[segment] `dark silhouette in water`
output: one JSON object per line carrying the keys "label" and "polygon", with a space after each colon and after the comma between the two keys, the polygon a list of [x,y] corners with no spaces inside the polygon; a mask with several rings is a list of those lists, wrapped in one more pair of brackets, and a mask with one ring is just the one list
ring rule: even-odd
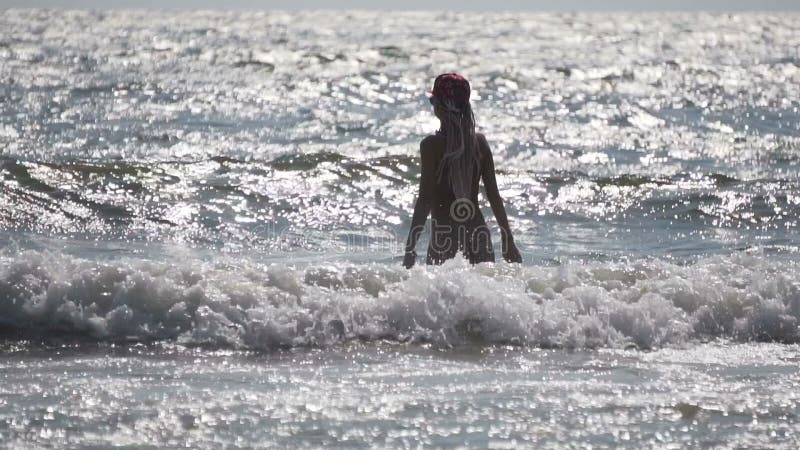
{"label": "dark silhouette in water", "polygon": [[432,221],[432,232],[426,260],[428,264],[439,264],[454,257],[460,250],[472,264],[495,260],[488,227],[478,206],[479,180],[483,180],[486,195],[501,230],[503,259],[510,262],[522,262],[521,256],[514,243],[503,202],[497,187],[491,150],[485,137],[475,131],[474,116],[469,102],[470,86],[467,80],[458,74],[449,73],[437,76],[431,98],[435,116],[441,120],[440,128],[435,135],[428,136],[420,143],[421,159],[421,176],[419,190],[405,251],[404,266],[409,269],[416,261],[416,245],[429,213]]}

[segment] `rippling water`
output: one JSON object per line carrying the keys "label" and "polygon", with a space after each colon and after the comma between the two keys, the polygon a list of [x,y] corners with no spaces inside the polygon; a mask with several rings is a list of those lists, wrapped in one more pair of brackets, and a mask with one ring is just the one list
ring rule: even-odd
{"label": "rippling water", "polygon": [[[0,12],[0,268],[0,329],[5,341],[0,358],[0,438],[15,448],[52,443],[198,445],[393,445],[572,445],[795,445],[800,404],[790,387],[798,382],[800,209],[800,22],[798,14],[607,14],[91,12],[8,10]],[[435,75],[455,69],[471,79],[477,120],[494,150],[498,181],[525,264],[471,267],[460,259],[439,268],[401,269],[399,257],[417,188],[419,140],[438,127],[424,93]],[[332,394],[342,405],[315,402],[309,392]],[[52,372],[59,372],[58,385],[32,382]],[[387,386],[399,383],[397,396],[380,397]],[[157,391],[139,391],[137,385],[156,381]],[[228,403],[208,392],[227,392]]]}

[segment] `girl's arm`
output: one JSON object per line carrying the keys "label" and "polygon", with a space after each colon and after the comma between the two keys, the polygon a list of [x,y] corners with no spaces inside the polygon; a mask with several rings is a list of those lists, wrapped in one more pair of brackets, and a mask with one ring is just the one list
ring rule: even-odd
{"label": "girl's arm", "polygon": [[415,248],[420,235],[424,228],[427,217],[431,210],[431,197],[432,191],[435,181],[435,176],[431,159],[431,150],[425,148],[429,146],[428,137],[420,143],[421,163],[421,174],[418,195],[414,209],[411,226],[407,240],[406,245],[403,266],[410,269],[414,264],[416,260],[416,255]]}
{"label": "girl's arm", "polygon": [[479,134],[477,137],[483,153],[484,157],[481,163],[481,173],[486,195],[494,215],[500,228],[502,244],[502,253],[505,260],[511,262],[521,263],[522,259],[514,242],[512,233],[509,224],[505,208],[497,186],[495,171],[491,150],[486,139],[483,135]]}

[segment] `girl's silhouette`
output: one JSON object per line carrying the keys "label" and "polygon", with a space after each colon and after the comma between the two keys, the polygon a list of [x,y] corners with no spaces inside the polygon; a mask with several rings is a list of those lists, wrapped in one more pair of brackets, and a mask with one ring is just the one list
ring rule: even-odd
{"label": "girl's silhouette", "polygon": [[475,123],[469,99],[471,89],[467,80],[454,72],[437,76],[430,98],[435,114],[441,123],[437,133],[423,139],[420,145],[421,157],[421,176],[419,190],[405,251],[404,266],[410,269],[416,261],[415,247],[430,212],[432,221],[432,232],[426,260],[428,264],[439,264],[454,257],[459,250],[472,264],[495,260],[488,228],[478,205],[479,180],[483,180],[485,194],[500,227],[503,257],[510,262],[521,262],[521,257],[514,243],[504,206],[497,187],[491,150],[484,135],[475,132]]}

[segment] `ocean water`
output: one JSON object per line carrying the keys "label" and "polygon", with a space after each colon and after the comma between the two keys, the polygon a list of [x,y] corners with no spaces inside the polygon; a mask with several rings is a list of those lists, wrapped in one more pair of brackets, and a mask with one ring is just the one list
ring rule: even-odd
{"label": "ocean water", "polygon": [[[203,447],[305,447],[684,448],[688,447],[791,448],[800,445],[800,218],[800,14],[627,14],[90,11],[0,10],[0,448]],[[525,264],[469,264],[460,258],[438,267],[401,268],[401,253],[417,188],[419,141],[438,127],[425,94],[435,74],[455,70],[470,78],[477,121],[493,148],[498,181]]]}

